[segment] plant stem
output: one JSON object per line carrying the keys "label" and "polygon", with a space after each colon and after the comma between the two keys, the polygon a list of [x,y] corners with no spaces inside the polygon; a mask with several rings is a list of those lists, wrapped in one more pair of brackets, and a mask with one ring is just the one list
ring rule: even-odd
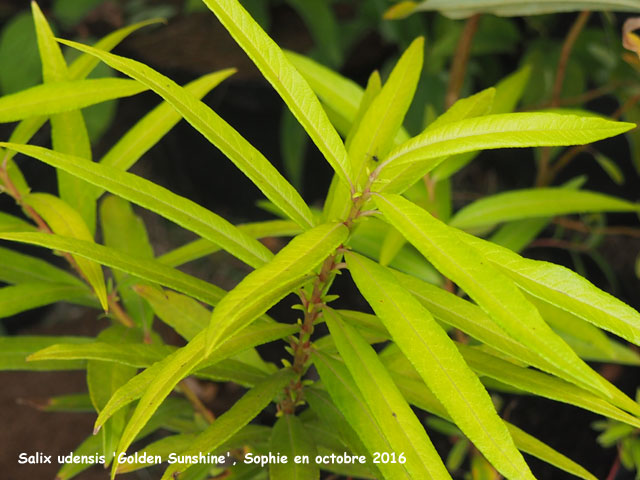
{"label": "plant stem", "polygon": [[571,52],[579,35],[586,24],[592,12],[585,10],[578,15],[567,36],[563,45],[558,63],[552,94],[552,101],[551,106],[554,107],[558,106],[566,73],[566,70]]}
{"label": "plant stem", "polygon": [[456,48],[450,73],[449,82],[445,98],[445,108],[449,108],[458,98],[464,82],[465,75],[473,38],[477,30],[481,14],[475,14],[467,20]]}
{"label": "plant stem", "polygon": [[615,460],[606,478],[606,480],[615,480],[617,474],[620,467],[620,458],[619,451],[616,456]]}
{"label": "plant stem", "polygon": [[589,251],[590,247],[577,243],[555,238],[543,238],[533,241],[529,246],[530,248],[539,247],[550,247],[557,248],[574,251],[581,252]]}
{"label": "plant stem", "polygon": [[560,217],[554,219],[553,222],[554,223],[568,229],[574,230],[583,233],[610,235],[621,235],[636,238],[640,238],[640,229],[632,227],[621,226],[613,227],[592,228],[582,222]]}
{"label": "plant stem", "polygon": [[[290,340],[290,346],[293,351],[293,360],[292,369],[297,375],[284,390],[284,398],[278,405],[278,411],[285,414],[293,414],[296,407],[303,402],[303,388],[302,377],[308,368],[312,350],[311,339],[316,321],[320,318],[326,305],[325,296],[338,270],[344,267],[341,258],[343,247],[339,247],[336,252],[325,259],[314,281],[311,293],[308,297],[304,290],[299,292],[300,303],[304,309],[304,317],[300,325],[300,331],[297,338],[293,337]],[[371,187],[379,173],[380,167],[372,172],[365,187],[361,193],[352,194],[352,207],[344,223],[351,231],[358,218],[371,215],[373,210],[362,211],[371,196]]]}
{"label": "plant stem", "polygon": [[[579,14],[571,28],[564,42],[559,59],[552,91],[552,96],[550,105],[553,109],[559,105],[563,85],[566,74],[566,70],[571,52],[579,35],[589,18],[591,12],[585,10]],[[543,147],[535,183],[537,187],[548,185],[554,177],[549,175],[549,169],[551,150],[549,147]]]}
{"label": "plant stem", "polygon": [[198,396],[190,386],[189,383],[189,378],[180,381],[180,389],[184,395],[194,408],[194,410],[201,414],[206,421],[210,424],[215,421],[215,417],[213,413],[204,405]]}

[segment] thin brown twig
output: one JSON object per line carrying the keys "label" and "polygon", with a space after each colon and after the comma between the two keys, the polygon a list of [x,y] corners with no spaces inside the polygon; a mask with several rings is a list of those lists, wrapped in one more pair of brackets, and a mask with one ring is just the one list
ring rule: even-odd
{"label": "thin brown twig", "polygon": [[[616,90],[618,88],[633,85],[633,82],[611,82],[611,83],[589,90],[581,94],[569,97],[557,99],[556,106],[560,107],[564,106],[579,105],[609,94]],[[550,99],[549,101],[524,108],[522,111],[533,111],[552,107],[552,103]]]}
{"label": "thin brown twig", "polygon": [[574,251],[583,252],[588,251],[590,247],[580,244],[561,239],[551,238],[541,238],[536,240],[529,244],[528,248],[543,247],[548,247],[557,248]]}
{"label": "thin brown twig", "polygon": [[[563,85],[566,74],[566,70],[571,52],[580,33],[586,24],[591,12],[585,10],[580,13],[573,24],[563,44],[556,71],[550,106],[557,107],[559,103]],[[542,150],[535,183],[537,187],[545,186],[550,182],[549,177],[549,168],[551,153],[551,149],[545,146]]]}
{"label": "thin brown twig", "polygon": [[565,228],[583,233],[592,234],[617,235],[627,236],[635,238],[640,238],[640,229],[632,227],[621,226],[592,228],[582,222],[562,217],[553,218],[552,222]]}
{"label": "thin brown twig", "polygon": [[620,467],[620,457],[619,450],[609,472],[606,478],[606,480],[615,480],[617,474]]}
{"label": "thin brown twig", "polygon": [[566,70],[571,52],[579,35],[586,24],[592,12],[585,10],[578,15],[567,36],[563,45],[558,63],[552,94],[552,105],[553,107],[557,106],[560,98],[566,74]]}
{"label": "thin brown twig", "polygon": [[201,414],[206,421],[210,424],[215,421],[215,416],[202,402],[198,396],[190,386],[187,378],[180,382],[180,389],[189,402],[190,402],[196,411]]}
{"label": "thin brown twig", "polygon": [[469,18],[466,22],[460,38],[457,45],[452,64],[448,86],[445,98],[445,107],[448,108],[457,100],[464,82],[465,75],[473,38],[477,30],[480,17],[479,13]]}

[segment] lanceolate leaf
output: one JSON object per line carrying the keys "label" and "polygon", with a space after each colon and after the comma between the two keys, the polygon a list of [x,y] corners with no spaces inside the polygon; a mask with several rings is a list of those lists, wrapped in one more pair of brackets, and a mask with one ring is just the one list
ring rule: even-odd
{"label": "lanceolate leaf", "polygon": [[[154,253],[143,220],[135,214],[129,202],[121,198],[113,196],[109,196],[100,203],[100,217],[103,240],[106,246],[138,258],[145,260],[153,259]],[[147,302],[132,290],[132,284],[144,282],[117,269],[113,271],[117,286],[117,291],[127,312],[137,324],[147,330],[149,329],[153,320],[153,312]]]}
{"label": "lanceolate leaf", "polygon": [[[89,360],[89,366],[94,360],[106,365],[113,364],[129,367],[146,368],[177,351],[176,347],[164,345],[150,345],[139,343],[128,343],[123,339],[122,343],[117,344],[102,342],[94,342],[86,345],[64,344],[56,344],[27,357],[29,362],[37,362],[55,360],[61,361],[78,360]],[[252,386],[270,373],[262,370],[253,365],[234,358],[219,360],[213,365],[202,368],[198,368],[194,375],[203,378],[218,381],[230,381],[242,385]],[[287,334],[286,330],[282,329],[282,333]]]}
{"label": "lanceolate leaf", "polygon": [[[52,195],[40,193],[33,193],[23,198],[23,202],[33,208],[44,220],[53,232],[63,237],[68,237],[88,242],[93,242],[93,236],[80,214],[62,200]],[[108,303],[103,271],[100,265],[83,257],[74,256],[75,262],[86,279],[93,288],[104,310],[108,311]]]}
{"label": "lanceolate leaf", "polygon": [[[427,129],[434,129],[447,123],[475,117],[492,113],[504,113],[511,110],[499,111],[493,111],[494,102],[498,93],[498,88],[488,88],[474,95],[459,100],[429,125]],[[436,181],[443,180],[449,177],[469,163],[474,159],[478,152],[467,152],[450,157],[438,165],[431,173],[431,177]],[[410,179],[414,178],[411,166],[408,165],[402,176]]]}
{"label": "lanceolate leaf", "polygon": [[0,318],[6,318],[28,310],[47,305],[61,301],[71,301],[75,303],[81,303],[85,304],[89,303],[87,289],[80,286],[65,284],[43,283],[20,283],[22,284],[0,287]]}
{"label": "lanceolate leaf", "polygon": [[211,305],[215,305],[225,295],[225,291],[216,286],[152,260],[141,260],[97,244],[50,234],[40,233],[1,233],[0,238],[8,240],[31,244],[74,254],[112,268],[116,268],[146,280],[165,286],[194,297]]}
{"label": "lanceolate leaf", "polygon": [[[158,261],[168,266],[176,267],[216,252],[220,250],[219,246],[205,239],[198,239],[177,248],[157,257]],[[259,222],[237,225],[238,229],[244,232],[254,238],[294,236],[302,232],[301,228],[293,221],[285,220],[271,220],[269,221]]]}
{"label": "lanceolate leaf", "polygon": [[[401,57],[379,93],[373,100],[361,119],[360,123],[351,140],[348,152],[349,159],[353,173],[355,183],[358,189],[362,189],[368,177],[369,172],[376,163],[374,159],[383,158],[388,152],[392,146],[395,135],[401,126],[414,94],[420,76],[424,54],[424,39],[420,37],[414,41]],[[336,186],[336,190],[330,197],[330,203],[326,209],[326,215],[328,219],[345,219],[350,205],[350,187],[344,183]]]}
{"label": "lanceolate leaf", "polygon": [[[340,361],[316,350],[313,357],[316,368],[332,399],[368,450],[369,455],[368,459],[372,461],[374,452],[395,451],[394,447],[385,431],[377,421],[345,365]],[[413,478],[402,464],[382,463],[376,465],[385,478],[409,479]],[[444,479],[450,478],[445,469]]]}
{"label": "lanceolate leaf", "polygon": [[0,232],[35,231],[38,229],[33,225],[20,218],[14,216],[0,211]]}
{"label": "lanceolate leaf", "polygon": [[[102,410],[113,393],[137,373],[137,368],[117,363],[109,363],[95,360],[87,361],[87,384],[90,397],[96,412]],[[101,431],[102,443],[106,461],[105,466],[110,463],[115,453],[115,447],[124,427],[126,411],[120,411],[113,416]],[[100,333],[96,339],[108,342],[125,342],[133,340],[141,340],[140,331],[132,328],[127,328],[120,325],[112,325]]]}
{"label": "lanceolate leaf", "polygon": [[[538,353],[527,348],[509,336],[483,311],[476,305],[442,289],[410,276],[393,271],[395,277],[403,287],[409,291],[439,320],[457,328],[494,349],[527,365],[533,366],[550,373],[568,382],[574,382],[573,378],[560,368],[542,358]],[[636,404],[613,386],[607,383],[610,394],[614,396],[612,403],[637,415],[640,410]],[[625,358],[634,365],[634,357],[630,357],[618,344],[610,342],[610,348],[615,351],[609,361],[619,362],[618,358]],[[589,343],[590,351],[596,349]],[[600,358],[607,358],[600,353]],[[586,359],[582,354],[580,356]]]}
{"label": "lanceolate leaf", "polygon": [[[126,132],[114,146],[101,158],[100,163],[124,170],[127,170],[166,134],[183,117],[167,102],[163,102],[145,116]],[[198,99],[200,99],[236,71],[232,69],[228,69],[206,75],[184,86],[184,90],[188,92]],[[96,190],[96,194],[100,195],[104,190]]]}
{"label": "lanceolate leaf", "polygon": [[[131,416],[122,434],[116,452],[125,452],[159,406],[180,380],[187,376],[190,372],[201,360],[204,344],[204,335],[199,335],[188,344],[149,368],[132,379],[120,388],[101,412],[96,423],[97,428],[101,427],[104,423],[114,412],[109,408],[117,397],[118,392],[130,390],[132,385],[140,385],[140,377],[147,372],[151,372],[155,375],[147,385],[134,412]],[[117,456],[113,463],[111,477],[114,478],[118,465]]]}
{"label": "lanceolate leaf", "polygon": [[355,132],[348,151],[357,184],[361,188],[367,176],[367,168],[374,164],[373,157],[383,158],[390,149],[397,132],[400,128],[413,97],[421,72],[424,53],[424,39],[420,37],[413,41],[400,58],[380,91],[364,114],[357,131]]}
{"label": "lanceolate leaf", "polygon": [[310,272],[331,254],[348,237],[348,228],[341,223],[320,225],[296,237],[274,257],[272,261],[247,275],[234,289],[230,291],[214,310],[207,332],[207,355],[218,342],[232,331],[239,331],[307,279]]}
{"label": "lanceolate leaf", "polygon": [[[318,466],[315,462],[317,451],[316,445],[303,424],[294,414],[284,414],[277,420],[271,432],[270,447],[271,451],[287,455],[288,463],[273,463],[269,465],[269,479],[274,480],[315,480],[320,478],[320,471]],[[309,463],[300,462],[296,463],[293,459],[298,456],[309,458]]]}
{"label": "lanceolate leaf", "polygon": [[589,143],[620,134],[634,128],[634,124],[612,121],[594,117],[580,117],[573,115],[562,115],[551,113],[510,113],[490,115],[466,119],[446,124],[438,128],[429,129],[394,149],[384,160],[385,166],[382,170],[374,189],[380,191],[395,192],[394,180],[401,175],[408,164],[421,165],[425,174],[448,156],[471,151],[486,149],[540,146],[550,146],[573,145]]}
{"label": "lanceolate leaf", "polygon": [[33,353],[26,359],[30,362],[37,362],[47,360],[96,360],[117,363],[124,365],[136,367],[146,367],[160,360],[177,350],[173,346],[137,343],[123,339],[117,343],[110,343],[106,341],[102,341],[98,338],[95,342],[84,344],[70,344],[61,342]]}
{"label": "lanceolate leaf", "polygon": [[515,190],[486,197],[471,204],[458,211],[448,224],[452,226],[463,229],[471,229],[514,220],[562,215],[577,213],[640,211],[640,204],[636,204],[600,193],[562,188],[539,188],[537,189]]}
{"label": "lanceolate leaf", "polygon": [[179,334],[187,340],[190,340],[207,326],[211,313],[194,299],[168,290],[164,291],[144,285],[138,285],[134,287],[136,293],[149,302],[157,316],[164,322],[173,328]]}
{"label": "lanceolate leaf", "polygon": [[[94,48],[106,51],[110,51],[129,35],[139,29],[149,25],[163,23],[165,19],[155,18],[153,19],[145,20],[119,29],[105,36],[94,44]],[[86,77],[96,66],[100,60],[89,54],[82,54],[71,63],[68,68],[69,77],[72,79],[81,79]]]}
{"label": "lanceolate leaf", "polygon": [[[294,372],[288,369],[283,369],[267,378],[248,392],[227,411],[217,419],[203,432],[193,442],[181,455],[196,456],[200,453],[207,453],[214,450],[257,416],[295,376]],[[192,462],[184,462],[171,465],[165,472],[162,479],[167,480],[177,477],[179,472],[184,471]]]}
{"label": "lanceolate leaf", "polygon": [[114,78],[102,78],[100,79],[92,79],[54,82],[40,85],[9,95],[0,97],[0,123],[12,122],[35,116],[50,115],[75,110],[116,98],[127,97],[144,91],[148,88],[133,80]]}
{"label": "lanceolate leaf", "polygon": [[56,267],[41,259],[27,255],[8,249],[0,247],[0,281],[6,282],[11,284],[33,282],[43,282],[61,284],[66,284],[84,287],[88,294],[91,295],[87,285],[77,277],[63,270]]}
{"label": "lanceolate leaf", "polygon": [[[523,452],[528,453],[556,467],[586,480],[597,480],[594,476],[582,467],[571,460],[512,424],[505,422],[516,445]],[[409,402],[418,407],[446,419],[450,420],[444,408],[440,403],[423,383],[402,375],[398,374],[393,377],[400,389]]]}
{"label": "lanceolate leaf", "polygon": [[392,378],[379,360],[374,350],[355,330],[344,323],[333,310],[327,308],[324,312],[327,325],[342,357],[378,424],[396,451],[405,452],[406,462],[403,466],[412,478],[439,479],[450,478],[441,460],[422,426],[393,382]]}
{"label": "lanceolate leaf", "polygon": [[317,98],[306,81],[287,59],[281,50],[246,11],[237,0],[203,0],[210,10],[214,13],[244,51],[249,56],[282,98],[326,159],[344,182],[349,185],[352,179],[352,173],[342,141],[327,117]]}
{"label": "lanceolate leaf", "polygon": [[[109,51],[130,34],[138,29],[147,25],[160,22],[160,20],[153,19],[144,21],[119,29],[104,37],[95,44],[95,48]],[[10,138],[9,142],[26,144],[39,129],[43,126],[48,117],[31,117],[21,122],[13,131]],[[100,60],[88,54],[83,54],[73,61],[69,67],[69,80],[83,80],[95,67]],[[29,191],[20,172],[12,159],[14,152],[10,151],[5,153],[7,159],[10,167],[9,173],[13,183],[17,185],[19,191],[24,194]]]}
{"label": "lanceolate leaf", "polygon": [[345,141],[345,145],[348,151],[351,143],[355,135],[358,131],[365,115],[372,103],[380,92],[382,88],[382,81],[378,71],[374,70],[371,75],[370,75],[356,114],[352,122],[349,132]]}
{"label": "lanceolate leaf", "polygon": [[79,160],[74,157],[62,154],[40,147],[0,143],[1,145],[31,156],[80,178],[92,184],[103,188],[134,203],[149,209],[218,244],[230,253],[254,267],[261,265],[272,257],[272,253],[256,240],[241,232],[228,221],[190,200],[175,194],[145,179],[109,166]]}
{"label": "lanceolate leaf", "polygon": [[496,88],[488,88],[470,96],[457,100],[448,110],[438,117],[429,125],[425,131],[434,130],[447,124],[470,118],[478,117],[490,113],[496,94]]}
{"label": "lanceolate leaf", "polygon": [[523,368],[501,359],[485,353],[478,349],[466,345],[458,344],[458,348],[467,363],[477,374],[490,377],[517,388],[538,395],[574,405],[579,407],[629,424],[640,429],[640,419],[632,416],[613,406],[606,401],[581,388],[532,369]]}
{"label": "lanceolate leaf", "polygon": [[84,368],[86,362],[80,361],[57,361],[27,362],[26,358],[30,355],[38,351],[57,343],[91,343],[94,339],[90,337],[45,336],[44,336],[7,336],[0,337],[0,370],[33,370],[37,371],[58,370],[80,370]]}
{"label": "lanceolate leaf", "polygon": [[358,287],[386,327],[394,341],[404,353],[430,388],[441,401],[458,426],[501,473],[508,477],[533,478],[526,464],[515,447],[502,420],[498,417],[489,396],[474,373],[468,367],[447,335],[428,312],[403,288],[385,268],[363,257],[350,253],[346,256],[348,266]]}
{"label": "lanceolate leaf", "polygon": [[424,0],[420,2],[412,2],[415,10],[438,11],[451,18],[463,18],[471,16],[477,13],[489,13],[501,16],[522,16],[588,10],[635,11],[640,11],[640,7],[632,0],[571,0],[567,1],[545,0],[534,2],[529,2],[525,0],[510,0],[497,2],[486,0]]}
{"label": "lanceolate leaf", "polygon": [[[258,320],[252,325],[225,340],[208,358],[204,359],[200,355],[200,363],[194,366],[191,371],[206,369],[249,348],[291,335],[299,328],[295,325],[280,324],[272,321]],[[170,360],[166,359],[153,365],[138,375],[116,392],[95,423],[98,428],[116,411],[145,394],[151,384],[159,378],[165,366]],[[190,343],[192,352],[198,352],[198,346],[203,344],[204,333],[200,332]],[[172,353],[171,358],[177,356],[180,350]]]}
{"label": "lanceolate leaf", "polygon": [[489,263],[476,251],[471,249],[457,237],[459,230],[447,226],[433,217],[429,213],[398,195],[378,195],[376,199],[376,203],[387,219],[439,270],[458,285],[510,335],[524,345],[528,346],[557,367],[565,369],[568,375],[592,389],[602,392],[609,398],[608,389],[599,375],[589,368],[543,320],[536,309],[523,295],[512,281]]}
{"label": "lanceolate leaf", "polygon": [[511,278],[525,291],[577,316],[582,319],[619,336],[635,344],[640,346],[640,314],[626,304],[596,287],[583,277],[564,267],[546,262],[527,259],[507,249],[469,235],[460,233],[460,238],[466,243],[473,246],[490,262]]}
{"label": "lanceolate leaf", "polygon": [[[340,120],[340,124],[350,127],[357,115],[363,96],[363,89],[358,84],[305,56],[292,51],[284,51],[285,57],[300,73],[322,102],[329,106],[334,113]],[[344,132],[345,137],[348,132]]]}
{"label": "lanceolate leaf", "polygon": [[252,146],[236,131],[206,105],[173,81],[141,63],[121,57],[74,42],[60,40],[61,42],[80,50],[94,55],[112,67],[128,75],[146,85],[170,104],[195,128],[217,147],[246,175],[251,179],[267,198],[284,211],[291,218],[304,228],[308,228],[313,225],[313,217],[307,206],[296,191],[261,153]]}
{"label": "lanceolate leaf", "polygon": [[[75,156],[82,162],[92,162],[92,152],[89,138],[82,112],[77,109],[62,113],[58,113],[50,117],[51,131],[51,139],[54,151]],[[36,2],[31,3],[37,36],[38,47],[42,64],[43,79],[45,84],[70,81],[66,62],[45,17],[40,10]],[[57,171],[58,189],[60,198],[81,214],[92,236],[95,231],[96,205],[92,198],[90,193],[93,188],[88,186],[75,177],[63,171]]]}

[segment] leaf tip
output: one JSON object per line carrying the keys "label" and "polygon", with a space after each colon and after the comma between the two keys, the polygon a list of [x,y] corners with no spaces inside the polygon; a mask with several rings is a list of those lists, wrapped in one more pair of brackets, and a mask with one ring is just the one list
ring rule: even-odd
{"label": "leaf tip", "polygon": [[403,1],[398,3],[387,9],[383,15],[383,19],[388,20],[398,20],[403,19],[411,15],[416,9],[417,3],[413,1]]}

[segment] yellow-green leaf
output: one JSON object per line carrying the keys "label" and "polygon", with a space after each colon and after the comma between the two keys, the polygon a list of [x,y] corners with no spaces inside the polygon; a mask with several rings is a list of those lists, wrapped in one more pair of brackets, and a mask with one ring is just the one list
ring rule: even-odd
{"label": "yellow-green leaf", "polygon": [[458,426],[501,473],[510,478],[534,478],[515,446],[504,424],[495,411],[491,399],[477,377],[466,364],[447,334],[435,321],[429,312],[398,283],[390,272],[376,263],[356,254],[348,253],[346,257],[348,266],[358,287],[386,327],[394,341],[413,365],[428,386],[441,401]]}
{"label": "yellow-green leaf", "polygon": [[[197,239],[157,257],[158,261],[168,266],[176,267],[216,252],[220,250],[219,246],[205,239]],[[238,229],[255,238],[295,236],[303,231],[295,222],[288,220],[270,220],[262,222],[255,222],[237,225]]]}
{"label": "yellow-green leaf", "polygon": [[[153,259],[154,253],[143,220],[135,214],[129,202],[121,198],[113,196],[108,196],[100,203],[100,217],[103,240],[106,246],[138,258],[146,260]],[[153,312],[147,302],[132,290],[132,283],[145,283],[115,268],[113,272],[117,285],[117,291],[127,312],[136,324],[148,330],[153,320]]]}
{"label": "yellow-green leaf", "polygon": [[270,262],[247,275],[235,288],[231,290],[214,310],[207,332],[206,350],[208,354],[220,340],[234,331],[239,331],[306,280],[311,272],[337,248],[348,237],[348,228],[341,223],[321,224],[296,237],[273,258]]}
{"label": "yellow-green leaf", "polygon": [[[80,214],[59,198],[48,194],[34,193],[23,198],[23,202],[33,208],[44,220],[52,231],[60,236],[73,238],[93,243],[93,236]],[[104,275],[99,264],[79,256],[73,256],[78,267],[88,282],[93,288],[104,310],[108,311],[108,303]]]}
{"label": "yellow-green leaf", "polygon": [[88,294],[92,295],[87,285],[77,277],[63,270],[52,265],[44,260],[17,252],[16,251],[0,247],[0,281],[6,282],[12,284],[34,282],[41,282],[61,284],[68,284],[85,288]]}
{"label": "yellow-green leaf", "polygon": [[49,115],[72,111],[109,100],[134,95],[148,88],[133,80],[114,78],[101,78],[99,79],[91,79],[53,82],[40,85],[9,95],[0,98],[0,123],[12,122],[36,116]]}
{"label": "yellow-green leaf", "polygon": [[[316,350],[313,356],[314,364],[333,401],[349,423],[369,452],[368,461],[373,461],[374,452],[389,452],[396,451],[387,433],[377,421],[354,380],[344,364],[339,360]],[[412,478],[407,470],[402,464],[381,463],[376,465],[382,474],[383,478],[408,479]],[[445,474],[442,478],[446,479],[448,475],[445,469]]]}
{"label": "yellow-green leaf", "polygon": [[281,49],[262,29],[241,5],[237,0],[203,0],[209,9],[214,13],[244,51],[248,55],[279,94],[340,178],[348,185],[352,182],[352,171],[347,159],[347,154],[341,139],[327,117],[317,98],[304,78],[287,59]]}
{"label": "yellow-green leaf", "polygon": [[0,337],[0,370],[30,370],[37,371],[60,370],[82,370],[85,366],[85,362],[81,361],[61,361],[27,362],[26,358],[37,351],[58,343],[88,343],[93,341],[93,338],[89,337],[49,336],[36,336],[23,335],[19,336],[6,336]]}
{"label": "yellow-green leaf", "polygon": [[7,318],[22,312],[61,301],[70,301],[74,303],[78,303],[85,304],[89,303],[87,297],[87,290],[80,286],[65,284],[43,283],[20,283],[22,284],[0,287],[0,318]]}
{"label": "yellow-green leaf", "polygon": [[485,197],[476,201],[457,212],[449,222],[451,226],[467,230],[489,226],[504,222],[523,219],[554,216],[578,213],[611,212],[629,212],[640,211],[640,205],[600,193],[580,190],[571,190],[564,188],[538,188],[535,189],[514,190]]}
{"label": "yellow-green leaf", "polygon": [[[291,380],[295,375],[290,369],[283,369],[267,378],[253,388],[240,399],[226,412],[217,419],[193,441],[189,448],[185,450],[182,454],[196,457],[201,453],[207,453],[214,450],[257,416]],[[173,464],[164,473],[161,480],[167,480],[178,477],[179,473],[192,463],[188,462],[181,464]]]}
{"label": "yellow-green leaf", "polygon": [[35,158],[55,167],[66,171],[94,185],[99,186],[117,195],[157,213],[217,244],[248,264],[255,267],[263,264],[273,256],[270,251],[256,240],[243,233],[223,218],[193,202],[145,179],[119,169],[91,162],[85,162],[71,156],[62,154],[40,147],[10,144],[0,142],[0,146],[10,148]]}
{"label": "yellow-green leaf", "polygon": [[[597,480],[592,474],[571,460],[512,424],[504,421],[518,449],[542,460],[563,470],[586,480]],[[411,404],[434,414],[446,420],[450,420],[446,411],[430,390],[422,382],[397,373],[394,378],[403,394]]]}
{"label": "yellow-green leaf", "polygon": [[[395,148],[383,161],[385,165],[374,186],[374,190],[389,192],[396,192],[400,184],[405,187],[413,184],[401,176],[409,164],[420,166],[420,174],[424,174],[436,167],[445,158],[451,155],[478,150],[501,148],[517,148],[537,146],[558,146],[586,144],[614,136],[634,128],[634,123],[616,122],[596,117],[583,117],[550,113],[509,113],[474,117],[446,124],[434,129],[429,129]],[[396,179],[402,180],[397,186]]]}
{"label": "yellow-green leaf", "polygon": [[[109,150],[100,160],[100,163],[118,168],[122,170],[127,170],[166,134],[183,117],[167,102],[163,102],[147,114],[125,133]],[[235,69],[226,69],[200,77],[184,86],[184,90],[188,92],[198,99],[202,99],[206,94],[235,72]],[[100,189],[95,193],[99,195],[105,190]],[[98,61],[96,57],[85,55]]]}
{"label": "yellow-green leaf", "polygon": [[[82,112],[78,109],[65,112],[52,115],[50,119],[51,127],[51,137],[53,149],[59,152],[76,156],[80,162],[92,162],[92,152],[88,134]],[[36,3],[31,3],[36,31],[38,47],[42,64],[43,78],[45,85],[58,82],[65,82],[70,79],[66,63],[59,46],[47,21]],[[75,177],[63,171],[57,171],[59,197],[77,211],[84,220],[92,235],[95,231],[96,205],[90,193],[93,189]]]}
{"label": "yellow-green leaf", "polygon": [[246,176],[250,178],[265,195],[270,200],[301,226],[306,229],[314,224],[314,219],[309,209],[298,193],[266,158],[208,106],[171,80],[142,63],[115,55],[74,42],[59,40],[63,43],[100,58],[105,63],[146,85],[170,104],[195,128],[226,155]]}
{"label": "yellow-green leaf", "polygon": [[[348,155],[353,173],[355,186],[359,192],[363,187],[378,158],[384,158],[392,146],[396,134],[400,128],[414,95],[421,72],[424,53],[424,38],[418,37],[407,49],[398,61],[380,92],[373,100],[361,119],[360,123],[352,138],[349,146]],[[330,198],[331,202],[325,209],[327,219],[345,219],[349,210],[351,193],[348,185],[341,184]]]}
{"label": "yellow-green leaf", "polygon": [[36,245],[73,254],[103,265],[118,269],[144,279],[176,290],[198,299],[211,305],[216,305],[226,292],[219,287],[152,260],[141,260],[101,245],[93,243],[51,234],[26,232],[28,233],[0,233],[2,239]]}
{"label": "yellow-green leaf", "polygon": [[[274,480],[318,480],[320,476],[320,471],[315,459],[317,452],[317,447],[305,426],[295,415],[285,414],[278,419],[272,429],[269,448],[273,452],[277,452],[288,457],[288,463],[273,463],[269,465],[269,479]],[[303,461],[296,462],[296,457]],[[305,456],[308,461],[304,462]]]}
{"label": "yellow-green leaf", "polygon": [[333,310],[327,308],[324,312],[325,319],[336,345],[350,372],[352,377],[380,427],[394,447],[394,451],[406,453],[406,463],[401,465],[412,478],[439,479],[451,478],[421,424],[395,385],[390,375],[380,361],[372,347],[351,327],[345,324]]}
{"label": "yellow-green leaf", "polygon": [[533,305],[529,302],[510,279],[489,263],[478,250],[471,248],[459,238],[459,230],[449,227],[433,217],[427,212],[399,195],[377,195],[376,203],[390,223],[395,227],[441,272],[462,288],[503,329],[516,340],[535,351],[558,368],[562,368],[578,382],[591,390],[602,392],[607,397],[611,396],[604,380],[578,357],[575,353],[544,321]]}

